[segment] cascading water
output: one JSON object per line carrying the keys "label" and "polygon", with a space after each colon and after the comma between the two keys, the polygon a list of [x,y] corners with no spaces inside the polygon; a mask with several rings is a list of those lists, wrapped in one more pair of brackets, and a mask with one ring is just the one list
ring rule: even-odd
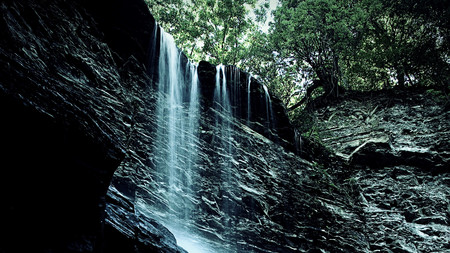
{"label": "cascading water", "polygon": [[268,89],[266,85],[263,85],[263,88],[265,93],[265,97],[266,101],[265,100],[266,105],[266,109],[267,129],[271,129],[273,126],[273,118],[274,120],[273,114],[272,103]]}
{"label": "cascading water", "polygon": [[[234,134],[234,126],[240,123],[234,120],[247,114],[247,121],[264,122],[264,114],[255,119],[251,118],[250,88],[251,76],[247,76],[247,105],[245,105],[245,85],[240,86],[241,74],[237,68],[221,65],[216,66],[215,86],[212,111],[216,114],[215,123],[211,130],[214,134],[215,161],[209,161],[200,144],[203,141],[199,133],[204,131],[205,126],[200,124],[199,79],[198,81],[197,67],[184,59],[181,51],[176,47],[173,37],[161,30],[155,33],[159,39],[159,54],[152,52],[153,56],[159,56],[157,62],[153,61],[159,68],[151,74],[156,75],[158,93],[155,111],[156,119],[151,166],[155,170],[150,173],[151,186],[155,188],[149,190],[151,198],[147,200],[145,195],[137,197],[137,209],[162,223],[174,234],[180,246],[191,252],[201,253],[216,252],[236,252],[234,248],[238,246],[231,240],[239,236],[232,226],[239,221],[233,216],[236,212],[235,205],[242,193],[238,185],[243,185],[236,176],[238,172],[235,165],[240,163],[233,158],[239,144]],[[221,224],[210,229],[205,224],[205,220],[210,220],[212,214],[202,213],[202,200],[210,204],[215,203]],[[205,164],[214,164],[214,170],[218,176],[218,181],[213,183],[203,181],[202,175],[205,171]],[[267,88],[264,86],[265,100],[261,105],[265,104],[268,128],[272,119],[271,101]],[[206,185],[218,189],[217,199],[207,198],[203,194],[210,192],[211,188],[201,188]],[[208,236],[215,235],[218,240],[204,238],[205,232]]]}
{"label": "cascading water", "polygon": [[[190,151],[195,143],[191,140],[194,136],[196,115],[193,112],[197,111],[198,104],[197,91],[197,79],[194,66],[190,65],[186,66],[188,71],[184,71],[183,67],[180,60],[181,53],[176,46],[172,37],[168,34],[161,32],[159,68],[158,73],[159,79],[158,83],[159,97],[157,104],[157,110],[158,127],[157,132],[158,142],[157,151],[162,159],[156,166],[158,170],[162,172],[161,174],[166,176],[161,183],[165,186],[164,196],[169,213],[174,215],[178,218],[184,219],[189,215],[188,212],[193,209],[188,199],[183,197],[183,195],[192,191],[191,186],[192,164],[196,162]],[[185,104],[189,105],[186,109]],[[192,114],[193,118],[188,117]]]}
{"label": "cascading water", "polygon": [[216,66],[216,86],[214,94],[214,98],[215,106],[219,106],[221,111],[228,114],[231,114],[231,105],[227,90],[226,70],[224,65],[220,65]]}
{"label": "cascading water", "polygon": [[[236,85],[235,80],[236,75],[233,75],[233,71],[227,74],[227,67],[223,65],[218,65],[216,68],[216,80],[214,96],[214,108],[216,112],[216,118],[215,127],[220,141],[216,144],[217,151],[220,158],[217,169],[220,174],[220,187],[222,192],[218,195],[221,197],[220,208],[223,215],[221,221],[223,230],[221,236],[225,237],[230,237],[233,232],[232,225],[231,225],[233,217],[231,215],[233,206],[230,205],[233,194],[236,190],[232,185],[236,185],[232,182],[233,178],[233,157],[234,153],[233,148],[233,130],[231,121],[236,112],[236,107],[238,99],[236,94],[240,94],[235,89]],[[230,245],[227,245],[228,250],[231,252]],[[230,83],[227,83],[227,77],[229,77]]]}
{"label": "cascading water", "polygon": [[226,183],[229,181],[229,170],[231,165],[232,151],[232,143],[231,145],[232,137],[232,132],[230,119],[232,115],[232,109],[229,95],[227,91],[227,85],[226,70],[224,65],[218,65],[216,68],[216,85],[214,95],[215,108],[217,112],[216,121],[216,126],[219,130],[222,142],[220,145],[221,151],[226,159],[222,161],[220,165],[221,167],[220,169],[222,173],[222,181]]}
{"label": "cascading water", "polygon": [[156,105],[156,115],[157,121],[156,125],[154,153],[156,175],[153,179],[158,187],[157,200],[153,200],[151,206],[145,201],[141,200],[137,205],[140,211],[158,220],[168,228],[176,237],[179,245],[190,252],[206,253],[211,251],[202,242],[203,240],[197,238],[195,231],[191,231],[193,226],[192,218],[195,207],[195,192],[193,188],[193,178],[196,174],[196,167],[198,144],[199,113],[198,80],[197,67],[189,62],[183,64],[182,59],[182,53],[176,46],[173,37],[160,29],[160,49],[157,74],[158,78],[158,97]]}
{"label": "cascading water", "polygon": [[247,124],[251,123],[250,122],[251,116],[251,80],[252,76],[253,75],[249,74],[247,76]]}

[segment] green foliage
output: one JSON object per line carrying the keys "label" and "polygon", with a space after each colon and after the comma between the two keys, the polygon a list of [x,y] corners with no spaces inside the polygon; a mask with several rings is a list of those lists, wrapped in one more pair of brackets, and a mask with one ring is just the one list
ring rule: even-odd
{"label": "green foliage", "polygon": [[363,27],[359,21],[365,18],[365,14],[356,4],[351,1],[325,0],[305,0],[299,1],[287,0],[282,2],[281,6],[275,11],[275,23],[272,30],[271,39],[274,47],[287,64],[296,67],[295,72],[306,72],[310,79],[319,79],[326,93],[335,92],[341,75],[340,61],[343,61],[350,57],[359,44],[361,31]]}
{"label": "green foliage", "polygon": [[[150,9],[157,19],[167,31],[173,35],[179,47],[192,59],[196,61],[207,60],[215,64],[221,63],[224,64],[239,65],[243,60],[247,58],[253,37],[252,33],[257,30],[256,22],[250,18],[249,14],[251,9],[255,8],[257,0],[193,0],[189,1],[177,0],[166,1],[152,0],[146,0]],[[263,21],[265,14],[265,7],[261,5],[255,14],[257,20]]]}
{"label": "green foliage", "polygon": [[173,34],[180,48],[194,61],[207,60],[213,63],[234,64],[254,74],[274,93],[284,102],[293,121],[307,120],[299,111],[309,102],[318,97],[328,95],[339,96],[339,86],[346,89],[367,90],[388,88],[397,85],[415,85],[448,87],[450,80],[450,6],[446,1],[428,0],[413,1],[409,0],[280,0],[277,8],[273,14],[274,19],[269,32],[263,32],[260,26],[265,22],[270,1],[244,0],[146,0],[150,9],[165,30]]}
{"label": "green foliage", "polygon": [[[350,73],[355,77],[360,77],[362,82],[371,83],[371,88],[389,87],[395,84],[402,86],[409,85],[424,85],[448,83],[449,65],[448,29],[449,7],[439,1],[418,1],[413,3],[408,0],[400,0],[392,1],[382,0],[372,1],[362,1],[362,6],[368,14],[367,25],[367,30],[364,36],[364,42],[358,53],[359,64],[353,64]],[[436,17],[448,17],[444,21]]]}
{"label": "green foliage", "polygon": [[306,137],[313,135],[319,135],[317,134],[319,133],[315,134],[314,131],[316,132],[317,126],[317,120],[314,114],[311,113],[304,110],[300,110],[300,111],[296,113],[292,113],[291,117],[293,125],[297,128],[299,132],[303,134]]}
{"label": "green foliage", "polygon": [[[436,85],[445,87],[449,85],[450,79],[449,30],[450,6],[440,1],[380,0],[283,0],[275,12],[275,22],[272,26],[269,43],[276,53],[272,54],[276,73],[282,76],[275,79],[273,91],[278,93],[288,107],[294,108],[302,108],[301,103],[305,104],[314,99],[315,80],[319,80],[323,90],[315,93],[326,95],[337,91],[335,86],[356,90],[370,90],[387,88],[397,85],[403,86],[410,85]],[[297,111],[289,113],[295,118],[299,116]],[[306,92],[310,88],[312,92]]]}

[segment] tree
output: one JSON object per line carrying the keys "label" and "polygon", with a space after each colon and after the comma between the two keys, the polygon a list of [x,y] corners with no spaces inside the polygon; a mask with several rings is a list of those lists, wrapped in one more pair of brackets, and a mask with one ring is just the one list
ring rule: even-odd
{"label": "tree", "polygon": [[194,61],[208,60],[215,64],[219,63],[236,65],[258,76],[260,80],[282,99],[291,113],[316,98],[335,98],[342,88],[363,90],[384,88],[399,85],[435,84],[448,85],[450,74],[450,56],[449,52],[450,30],[450,5],[440,0],[282,0],[274,13],[274,21],[268,34],[262,31],[259,26],[264,20],[268,7],[268,1],[255,10],[256,19],[250,18],[251,9],[257,7],[260,1],[254,0],[146,0],[152,12],[165,29],[174,35],[179,47]]}
{"label": "tree", "polygon": [[290,66],[298,66],[297,72],[310,72],[305,75],[314,76],[315,80],[310,82],[309,87],[306,88],[306,97],[288,109],[292,110],[297,108],[307,101],[313,91],[320,87],[324,89],[324,96],[336,97],[339,92],[339,81],[341,77],[341,70],[340,61],[352,54],[352,50],[357,47],[360,40],[362,27],[359,20],[364,19],[364,14],[359,7],[353,1],[323,0],[284,0],[275,12],[275,21],[271,35],[271,41],[275,49],[283,59],[282,61]]}
{"label": "tree", "polygon": [[396,84],[400,86],[430,83],[430,81],[437,83],[442,82],[442,78],[449,75],[449,32],[450,6],[442,1],[423,0],[421,1],[399,0],[390,1],[384,0],[363,1],[364,8],[368,14],[368,29],[363,49],[364,54],[360,57],[369,64],[364,68],[358,68],[365,71],[369,67],[376,73],[382,73],[377,75],[381,80],[372,80],[375,82],[387,84],[395,80]]}
{"label": "tree", "polygon": [[146,0],[151,11],[166,30],[173,35],[179,47],[192,59],[197,61],[202,60],[207,60],[215,64],[221,63],[226,64],[236,65],[246,58],[247,49],[251,42],[249,41],[250,35],[255,29],[255,21],[249,17],[250,10],[256,7],[257,0],[193,0],[189,1],[177,0],[166,1],[152,0]]}

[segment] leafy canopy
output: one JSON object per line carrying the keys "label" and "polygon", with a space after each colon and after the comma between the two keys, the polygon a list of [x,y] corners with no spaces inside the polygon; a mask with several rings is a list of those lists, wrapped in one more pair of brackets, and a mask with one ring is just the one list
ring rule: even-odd
{"label": "leafy canopy", "polygon": [[296,118],[299,114],[297,110],[317,98],[337,97],[342,89],[368,90],[411,85],[436,85],[447,87],[450,80],[450,23],[450,6],[447,1],[429,0],[280,0],[277,9],[273,12],[274,19],[268,32],[264,31],[261,26],[267,16],[270,1],[243,0],[146,0],[152,12],[166,30],[173,34],[179,46],[194,61],[207,60],[215,64],[219,63],[236,65],[259,76],[260,80],[279,96],[290,110],[291,118]]}
{"label": "leafy canopy", "polygon": [[168,32],[174,35],[179,47],[192,59],[196,61],[207,60],[215,64],[221,63],[226,64],[237,65],[246,58],[248,49],[251,43],[251,33],[257,29],[256,20],[262,21],[265,16],[266,5],[261,6],[255,13],[256,17],[255,20],[250,17],[250,11],[256,7],[257,0],[192,0],[188,1],[178,0],[163,1],[155,0],[146,0],[150,9],[157,19]]}
{"label": "leafy canopy", "polygon": [[[443,3],[446,1],[376,0],[282,0],[274,14],[275,18],[270,35],[271,46],[276,53],[274,60],[282,70],[277,72],[292,77],[277,85],[296,88],[281,89],[292,93],[283,95],[286,105],[292,109],[299,108],[314,96],[314,90],[321,88],[323,96],[337,96],[341,88],[362,90],[411,85],[433,85],[448,86],[450,61],[449,52],[449,35],[450,5]],[[297,85],[289,83],[294,81]]]}

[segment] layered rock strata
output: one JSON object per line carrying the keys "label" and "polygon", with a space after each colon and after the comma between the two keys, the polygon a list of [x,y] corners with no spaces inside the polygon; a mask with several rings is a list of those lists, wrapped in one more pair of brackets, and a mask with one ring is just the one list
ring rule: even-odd
{"label": "layered rock strata", "polygon": [[321,108],[316,113],[317,121],[317,138],[338,157],[343,158],[354,170],[351,180],[360,188],[360,204],[363,209],[362,214],[371,251],[376,252],[392,251],[397,252],[449,252],[450,224],[449,198],[450,162],[450,114],[448,108],[448,101],[443,91],[432,89],[412,89],[365,93],[350,93],[343,97],[341,101],[326,108]]}

